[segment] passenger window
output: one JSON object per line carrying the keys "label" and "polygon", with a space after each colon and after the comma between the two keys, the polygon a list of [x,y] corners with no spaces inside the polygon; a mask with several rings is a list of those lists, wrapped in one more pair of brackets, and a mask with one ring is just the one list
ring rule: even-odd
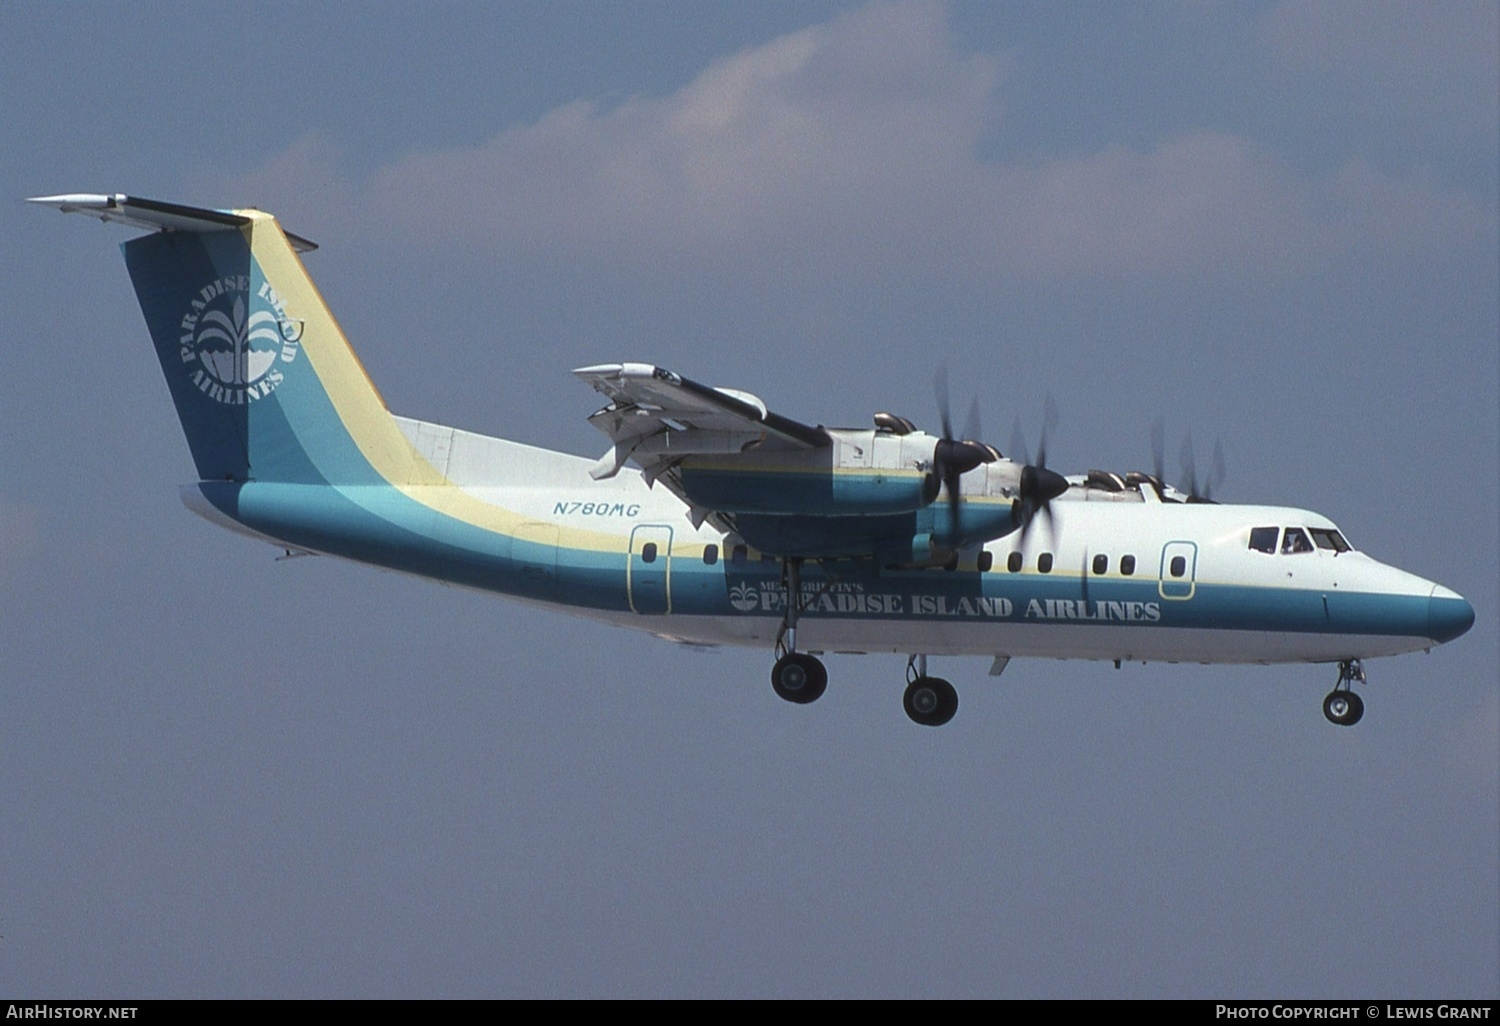
{"label": "passenger window", "polygon": [[1053,555],[1050,553],[1043,553],[1039,555],[1037,566],[1039,572],[1045,574],[1050,572],[1053,566]]}
{"label": "passenger window", "polygon": [[1128,554],[1121,557],[1119,568],[1120,573],[1125,576],[1129,576],[1133,575],[1136,568],[1136,556]]}
{"label": "passenger window", "polygon": [[1312,552],[1314,547],[1304,531],[1299,528],[1286,528],[1281,550],[1283,554],[1296,554]]}
{"label": "passenger window", "polygon": [[1337,530],[1322,529],[1309,529],[1317,548],[1334,551],[1336,554],[1351,550],[1350,547]]}
{"label": "passenger window", "polygon": [[1249,545],[1250,550],[1271,554],[1275,554],[1279,529],[1275,527],[1258,527],[1251,530]]}
{"label": "passenger window", "polygon": [[1092,564],[1092,572],[1096,575],[1103,575],[1107,573],[1108,567],[1108,556],[1100,553],[1094,556]]}
{"label": "passenger window", "polygon": [[717,564],[719,552],[717,545],[710,544],[705,546],[703,556],[704,563],[711,566]]}
{"label": "passenger window", "polygon": [[993,566],[993,554],[988,551],[981,551],[978,556],[977,561],[978,571],[985,573],[990,572]]}
{"label": "passenger window", "polygon": [[1007,568],[1010,573],[1018,573],[1022,569],[1023,561],[1022,554],[1018,551],[1013,551],[1008,555],[1007,562]]}
{"label": "passenger window", "polygon": [[743,566],[747,561],[747,547],[741,544],[733,546],[731,557],[733,564],[737,566]]}
{"label": "passenger window", "polygon": [[1170,562],[1169,567],[1170,575],[1175,578],[1180,578],[1184,576],[1186,569],[1186,561],[1184,556],[1174,556]]}
{"label": "passenger window", "polygon": [[641,552],[641,558],[644,563],[653,563],[657,555],[657,545],[653,542],[649,542],[644,545]]}

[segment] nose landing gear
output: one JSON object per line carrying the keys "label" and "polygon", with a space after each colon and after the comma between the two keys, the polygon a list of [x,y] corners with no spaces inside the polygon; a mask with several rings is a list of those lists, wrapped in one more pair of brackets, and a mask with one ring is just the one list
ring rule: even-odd
{"label": "nose landing gear", "polygon": [[1366,678],[1359,659],[1349,659],[1339,663],[1339,678],[1334,688],[1323,700],[1323,713],[1330,722],[1340,726],[1353,726],[1359,722],[1364,712],[1364,702],[1352,689],[1352,684],[1356,681],[1363,684]]}

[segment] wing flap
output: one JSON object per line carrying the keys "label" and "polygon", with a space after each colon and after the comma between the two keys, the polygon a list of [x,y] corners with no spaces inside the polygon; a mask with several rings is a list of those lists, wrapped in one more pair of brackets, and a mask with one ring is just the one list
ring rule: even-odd
{"label": "wing flap", "polygon": [[[589,418],[591,422],[618,444],[629,444],[657,434],[699,432],[723,436],[768,436],[797,448],[821,448],[832,444],[828,434],[820,427],[809,426],[771,412],[759,398],[742,391],[709,387],[647,363],[600,364],[574,370],[575,375],[612,400],[612,404]],[[703,449],[681,444],[677,451],[725,451],[721,448]]]}
{"label": "wing flap", "polygon": [[688,515],[695,527],[710,519],[723,531],[730,528],[715,511],[700,507],[682,488],[677,462],[686,456],[708,454],[737,455],[748,448],[775,447],[802,450],[830,447],[833,441],[824,428],[809,426],[771,412],[758,397],[743,391],[709,387],[648,363],[617,363],[578,368],[574,373],[612,401],[588,420],[611,440],[612,444],[589,471],[596,481],[615,476],[629,459],[637,463],[648,485],[660,480],[689,506]]}

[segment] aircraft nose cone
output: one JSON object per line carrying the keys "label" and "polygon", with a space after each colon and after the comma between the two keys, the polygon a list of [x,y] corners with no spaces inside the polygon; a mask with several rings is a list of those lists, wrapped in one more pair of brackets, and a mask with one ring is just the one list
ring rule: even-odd
{"label": "aircraft nose cone", "polygon": [[1470,629],[1476,617],[1471,604],[1455,592],[1440,585],[1435,585],[1429,599],[1428,626],[1428,636],[1438,643],[1445,643],[1462,635]]}

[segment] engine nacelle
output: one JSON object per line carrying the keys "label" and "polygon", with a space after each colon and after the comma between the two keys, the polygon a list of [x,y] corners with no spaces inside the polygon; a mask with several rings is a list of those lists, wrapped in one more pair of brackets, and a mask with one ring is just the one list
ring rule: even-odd
{"label": "engine nacelle", "polygon": [[873,558],[889,565],[928,565],[948,561],[956,551],[1005,536],[1021,526],[1028,476],[1038,472],[1005,459],[981,443],[951,441],[920,432],[827,430],[831,445],[815,449],[753,446],[729,456],[700,451],[683,456],[675,465],[682,489],[696,505],[728,515],[745,541],[763,553],[780,558]]}
{"label": "engine nacelle", "polygon": [[739,535],[755,549],[778,558],[873,558],[886,565],[928,565],[947,561],[959,549],[1002,537],[1019,528],[1021,521],[1020,504],[1011,499],[982,502],[961,502],[956,531],[952,512],[947,503],[935,503],[913,513],[856,517],[743,514],[734,518]]}
{"label": "engine nacelle", "polygon": [[697,506],[726,513],[826,517],[876,517],[915,512],[932,503],[940,487],[932,471],[933,450],[937,440],[920,432],[902,436],[876,431],[830,430],[831,446],[817,449],[753,447],[728,457],[707,454],[685,456],[676,466],[682,489]]}

